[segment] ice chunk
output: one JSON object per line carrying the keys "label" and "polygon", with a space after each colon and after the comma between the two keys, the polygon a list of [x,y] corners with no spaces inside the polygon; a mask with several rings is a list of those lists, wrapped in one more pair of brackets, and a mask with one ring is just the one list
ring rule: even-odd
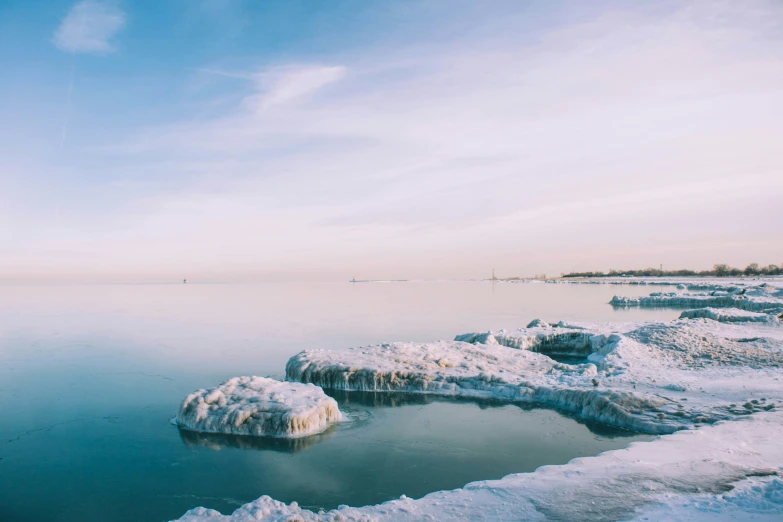
{"label": "ice chunk", "polygon": [[199,390],[187,396],[181,405],[176,418],[176,424],[182,428],[196,431],[226,434],[294,438],[320,433],[342,418],[336,401],[325,394],[321,388],[311,384],[290,383],[262,377],[234,377],[215,388]]}

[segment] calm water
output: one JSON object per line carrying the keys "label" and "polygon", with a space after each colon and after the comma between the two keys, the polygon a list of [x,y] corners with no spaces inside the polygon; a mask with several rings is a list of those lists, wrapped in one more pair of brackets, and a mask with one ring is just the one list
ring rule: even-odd
{"label": "calm water", "polygon": [[372,504],[404,494],[417,498],[433,490],[456,488],[472,480],[495,478],[622,446],[646,438],[577,422],[554,411],[474,401],[444,401],[431,398],[372,394],[335,395],[352,420],[316,438],[290,442],[202,436],[180,431],[169,423],[184,395],[198,388],[212,386],[232,376],[252,374],[282,377],[286,358],[307,347],[338,348],[397,340],[433,341],[466,332],[523,326],[533,319],[630,321],[675,318],[679,312],[667,310],[614,310],[607,304],[613,294],[646,295],[650,289],[635,287],[473,283],[172,285],[0,286],[0,521],[156,521],[178,517],[191,507],[203,505],[227,512],[263,494],[313,507]]}

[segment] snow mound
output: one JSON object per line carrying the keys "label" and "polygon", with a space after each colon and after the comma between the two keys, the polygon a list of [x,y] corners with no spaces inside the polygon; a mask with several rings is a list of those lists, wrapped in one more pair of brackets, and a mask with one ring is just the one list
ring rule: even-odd
{"label": "snow mound", "polygon": [[258,436],[295,438],[320,433],[342,418],[336,401],[325,394],[323,390],[311,384],[282,382],[267,378],[254,377],[235,377],[215,388],[199,390],[187,396],[181,405],[176,418],[177,425],[185,429],[203,432]]}
{"label": "snow mound", "polygon": [[770,323],[775,324],[779,323],[779,319],[775,314],[765,313],[753,312],[732,308],[725,309],[707,308],[686,310],[681,313],[680,318],[685,319],[690,319],[705,318],[720,322],[730,323],[739,322],[751,322]]}

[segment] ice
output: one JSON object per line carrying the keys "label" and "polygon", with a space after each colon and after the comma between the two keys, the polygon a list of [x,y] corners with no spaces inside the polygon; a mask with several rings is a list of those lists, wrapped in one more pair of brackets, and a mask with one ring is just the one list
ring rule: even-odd
{"label": "ice", "polygon": [[[663,307],[686,308],[733,308],[741,311],[756,312],[763,312],[777,316],[783,312],[783,281],[777,280],[773,282],[758,284],[751,284],[743,281],[719,283],[708,283],[702,282],[678,285],[678,289],[684,287],[690,290],[710,290],[702,293],[654,292],[647,296],[636,297],[614,296],[610,303],[613,307]],[[739,314],[732,314],[736,320],[743,320]],[[727,313],[723,317],[728,321],[732,320]]]}
{"label": "ice", "polygon": [[738,322],[754,322],[771,323],[775,324],[781,322],[777,313],[767,313],[751,312],[734,308],[725,309],[707,308],[701,308],[699,309],[686,310],[681,313],[680,318],[686,318],[690,319],[699,318],[705,318],[727,323]]}
{"label": "ice", "polygon": [[681,294],[673,293],[655,293],[648,296],[636,297],[614,296],[610,302],[613,307],[649,307],[701,308],[705,307],[722,308],[736,308],[742,310],[759,312],[763,311],[780,309],[783,305],[783,300],[771,296],[719,293]]}
{"label": "ice", "polygon": [[396,343],[338,351],[309,350],[291,357],[286,367],[286,379],[313,383],[326,388],[369,391],[404,391],[410,393],[427,393],[450,396],[493,398],[516,402],[554,406],[576,414],[583,418],[647,433],[670,433],[680,428],[687,419],[674,418],[667,422],[658,422],[656,415],[666,404],[657,397],[639,395],[631,389],[617,391],[598,387],[597,365],[591,363],[576,365],[561,364],[545,356],[526,350],[521,350],[495,344],[473,344],[457,341],[442,341],[428,344]]}
{"label": "ice", "polygon": [[[335,351],[310,349],[293,356],[286,365],[286,378],[334,389],[481,397],[555,407],[586,419],[662,436],[592,457],[575,459],[563,466],[543,466],[532,473],[511,475],[499,480],[474,482],[458,490],[434,492],[417,501],[406,497],[374,506],[341,508],[318,513],[264,496],[227,515],[199,507],[182,516],[181,522],[310,521],[515,520],[745,520],[783,520],[783,443],[783,332],[776,315],[783,299],[779,285],[695,282],[687,286],[708,286],[710,294],[656,294],[649,299],[711,302],[746,303],[744,307],[713,307],[684,311],[681,318],[670,322],[602,324],[533,321],[525,328],[458,335],[455,340],[430,343],[390,343]],[[562,364],[552,358],[563,355],[583,357],[583,364]]]}
{"label": "ice", "polygon": [[609,342],[605,335],[596,334],[583,328],[566,325],[561,322],[555,328],[539,320],[535,320],[526,328],[510,334],[504,331],[496,332],[463,334],[456,337],[455,340],[473,343],[498,344],[508,347],[527,350],[548,355],[561,356],[587,357]]}
{"label": "ice", "polygon": [[686,290],[694,291],[698,290],[736,292],[751,288],[761,288],[767,291],[783,291],[783,277],[748,278],[744,277],[632,277],[625,278],[608,277],[598,278],[572,279],[548,280],[547,283],[554,284],[584,284],[660,286],[674,286],[681,290]]}
{"label": "ice", "polygon": [[277,381],[272,378],[254,377],[235,377],[215,388],[199,390],[187,396],[181,405],[176,418],[177,425],[184,429],[202,432],[257,436],[297,438],[322,432],[332,424],[340,421],[342,417],[335,400],[325,394],[322,389],[314,385]]}
{"label": "ice", "polygon": [[[745,330],[705,320],[680,320],[672,322],[635,325],[568,325],[460,335],[457,340],[432,343],[393,343],[337,351],[307,350],[290,358],[286,368],[287,379],[313,383],[328,388],[348,390],[388,391],[491,398],[556,407],[583,418],[646,433],[661,434],[746,414],[746,409],[729,406],[736,403],[730,394],[722,401],[714,395],[705,400],[702,382],[707,371],[719,371],[721,379],[730,379],[735,387],[741,386],[750,369],[779,369],[783,364],[783,341],[773,337],[745,337]],[[546,352],[581,354],[588,356],[584,364],[562,364],[546,356]],[[775,403],[770,396],[769,401],[752,409],[773,408]]]}

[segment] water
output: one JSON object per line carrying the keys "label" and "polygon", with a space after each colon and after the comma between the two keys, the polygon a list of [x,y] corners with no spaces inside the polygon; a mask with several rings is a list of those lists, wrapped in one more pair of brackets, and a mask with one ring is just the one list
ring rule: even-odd
{"label": "water", "polygon": [[318,437],[292,442],[204,436],[180,431],[169,423],[184,395],[239,374],[282,376],[286,358],[307,347],[338,348],[397,340],[427,341],[453,338],[457,333],[523,326],[532,319],[630,321],[675,318],[679,313],[669,310],[613,310],[607,303],[615,293],[647,295],[645,287],[473,283],[181,285],[0,286],[0,520],[7,522],[49,520],[137,521],[174,519],[198,504],[228,512],[263,494],[309,506],[330,508],[342,503],[361,505],[406,495],[417,498],[433,490],[456,488],[472,480],[495,478],[626,445],[647,438],[582,423],[553,411],[474,401],[445,401],[427,397],[369,394],[335,395],[352,420]]}

